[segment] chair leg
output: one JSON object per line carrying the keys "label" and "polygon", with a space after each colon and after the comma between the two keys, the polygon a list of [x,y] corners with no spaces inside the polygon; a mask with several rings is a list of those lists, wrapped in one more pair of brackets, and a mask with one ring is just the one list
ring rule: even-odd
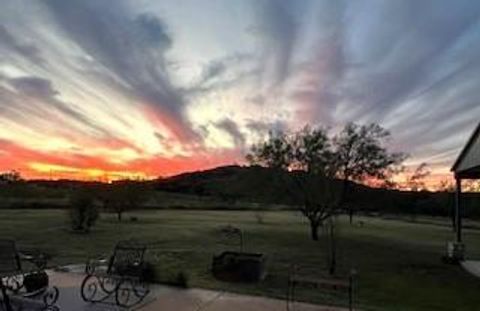
{"label": "chair leg", "polygon": [[292,307],[295,300],[295,282],[289,281],[288,283],[287,290],[286,307],[287,311],[294,311],[294,309]]}
{"label": "chair leg", "polygon": [[6,288],[2,285],[4,284],[0,284],[2,295],[4,305],[6,309],[6,311],[13,311],[8,294],[7,295]]}

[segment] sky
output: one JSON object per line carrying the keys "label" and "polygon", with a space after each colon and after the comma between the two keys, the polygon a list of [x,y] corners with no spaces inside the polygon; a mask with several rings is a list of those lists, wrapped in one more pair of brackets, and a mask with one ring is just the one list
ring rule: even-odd
{"label": "sky", "polygon": [[329,127],[333,135],[349,122],[376,123],[391,131],[390,150],[408,152],[407,168],[427,161],[432,171],[432,180],[449,176],[449,169],[480,118],[480,1],[416,0],[299,0],[293,1],[263,0],[130,0],[0,0],[0,171],[15,169],[28,178],[70,178],[81,179],[152,178],[229,164],[242,164],[250,145],[264,138],[269,131],[295,131],[307,125]]}

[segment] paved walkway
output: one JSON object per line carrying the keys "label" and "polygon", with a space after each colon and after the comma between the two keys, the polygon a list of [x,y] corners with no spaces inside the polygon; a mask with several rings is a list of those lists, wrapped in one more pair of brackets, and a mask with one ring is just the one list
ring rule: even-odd
{"label": "paved walkway", "polygon": [[[141,308],[142,311],[251,311],[279,311],[286,310],[286,304],[284,300],[273,299],[269,298],[243,295],[200,289],[182,289],[159,285],[152,286],[152,291]],[[112,306],[99,304],[95,305],[83,302],[80,296],[79,287],[83,278],[82,274],[74,273],[52,272],[50,277],[51,283],[56,285],[60,290],[60,296],[58,301],[58,305],[62,311],[94,311],[121,310]],[[340,311],[345,309],[301,303],[295,303],[293,311]]]}
{"label": "paved walkway", "polygon": [[462,262],[461,263],[462,267],[470,273],[480,278],[480,261],[467,260]]}

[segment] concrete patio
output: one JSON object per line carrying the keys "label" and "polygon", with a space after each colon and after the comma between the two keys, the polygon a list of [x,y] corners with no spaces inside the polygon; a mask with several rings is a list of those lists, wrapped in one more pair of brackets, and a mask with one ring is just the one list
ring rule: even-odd
{"label": "concrete patio", "polygon": [[[135,309],[145,311],[163,310],[170,311],[274,311],[286,310],[286,302],[283,300],[252,296],[240,295],[231,293],[200,289],[183,289],[159,285],[153,285],[151,293],[143,304]],[[82,311],[89,310],[93,311],[124,310],[114,306],[102,304],[90,304],[83,301],[80,296],[79,287],[84,275],[79,273],[49,271],[51,284],[57,286],[60,291],[59,299],[57,304],[62,311]],[[293,310],[298,311],[338,311],[347,309],[301,303],[295,303]]]}
{"label": "concrete patio", "polygon": [[467,260],[461,262],[462,267],[468,272],[475,276],[480,278],[480,261],[476,260]]}

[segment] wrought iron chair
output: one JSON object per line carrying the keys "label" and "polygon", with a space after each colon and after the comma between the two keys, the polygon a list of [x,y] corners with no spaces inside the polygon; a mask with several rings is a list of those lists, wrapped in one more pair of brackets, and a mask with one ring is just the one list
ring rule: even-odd
{"label": "wrought iron chair", "polygon": [[121,241],[115,247],[112,255],[109,259],[89,260],[86,266],[86,276],[83,281],[81,287],[81,296],[84,301],[95,303],[108,303],[127,308],[140,304],[149,293],[149,285],[146,281],[146,264],[144,260],[145,253],[147,249],[146,246],[130,241]]}
{"label": "wrought iron chair", "polygon": [[[58,288],[48,286],[48,277],[45,272],[46,263],[46,259],[44,255],[34,256],[28,256],[18,252],[14,240],[0,239],[0,288],[2,296],[0,303],[6,311],[12,311],[19,308],[24,309],[27,304],[28,310],[35,309],[54,311],[60,310],[55,304],[58,298],[59,294]],[[22,265],[22,261],[30,263],[31,268],[25,269]]]}

